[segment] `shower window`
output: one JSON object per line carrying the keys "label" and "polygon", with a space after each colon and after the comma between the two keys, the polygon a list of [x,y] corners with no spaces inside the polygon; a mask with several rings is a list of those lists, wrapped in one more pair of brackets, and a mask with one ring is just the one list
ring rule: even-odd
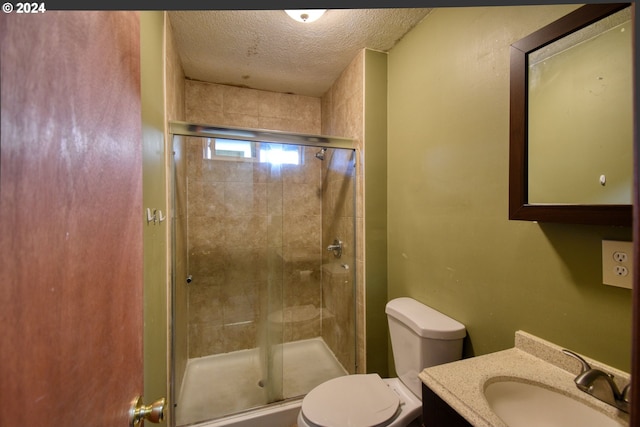
{"label": "shower window", "polygon": [[299,165],[302,163],[302,147],[298,146],[290,146],[279,144],[260,144],[260,163],[282,164]]}
{"label": "shower window", "polygon": [[227,157],[238,159],[252,159],[261,163],[298,165],[302,164],[303,152],[302,147],[280,144],[264,143],[242,140],[214,138],[206,138],[204,145],[204,159],[223,159]]}
{"label": "shower window", "polygon": [[204,159],[212,159],[220,157],[229,157],[250,159],[256,157],[255,152],[255,143],[250,141],[234,140],[214,138],[206,138],[204,146]]}

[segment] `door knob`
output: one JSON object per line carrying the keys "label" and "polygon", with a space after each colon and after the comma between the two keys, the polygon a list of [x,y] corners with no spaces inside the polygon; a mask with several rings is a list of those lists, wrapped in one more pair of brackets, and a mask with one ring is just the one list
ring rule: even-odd
{"label": "door knob", "polygon": [[164,418],[164,413],[167,399],[163,398],[157,400],[150,405],[144,405],[142,396],[138,396],[133,400],[129,415],[129,427],[143,427],[145,419],[153,423],[160,423]]}

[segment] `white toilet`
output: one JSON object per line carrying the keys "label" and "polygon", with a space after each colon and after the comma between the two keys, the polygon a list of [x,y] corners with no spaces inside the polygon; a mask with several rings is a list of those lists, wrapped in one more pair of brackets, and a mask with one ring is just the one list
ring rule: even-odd
{"label": "white toilet", "polygon": [[405,427],[421,416],[422,409],[421,392],[421,382],[418,375],[424,368],[457,360],[462,357],[462,345],[466,332],[465,326],[453,319],[411,298],[403,297],[388,302],[386,307],[396,372],[400,378],[382,379],[378,374],[357,374],[338,377],[317,386],[304,397],[297,421],[298,427]]}

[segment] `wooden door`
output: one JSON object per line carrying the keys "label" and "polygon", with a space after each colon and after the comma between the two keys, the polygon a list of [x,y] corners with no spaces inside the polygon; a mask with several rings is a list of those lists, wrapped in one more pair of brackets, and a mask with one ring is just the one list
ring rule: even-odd
{"label": "wooden door", "polygon": [[142,230],[139,20],[137,12],[48,12],[37,14],[0,14],[1,118],[0,171],[0,427],[127,426],[129,403],[143,391],[142,332]]}

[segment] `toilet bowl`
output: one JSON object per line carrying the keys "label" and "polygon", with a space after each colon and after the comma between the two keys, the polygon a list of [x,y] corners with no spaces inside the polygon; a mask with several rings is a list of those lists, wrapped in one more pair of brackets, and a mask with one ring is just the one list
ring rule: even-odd
{"label": "toilet bowl", "polygon": [[462,355],[462,341],[466,334],[465,326],[445,315],[410,298],[398,298],[389,302],[386,307],[397,378],[382,379],[378,374],[357,374],[338,377],[321,384],[312,390],[304,397],[297,421],[298,427],[405,427],[421,417],[422,408],[421,393],[421,383],[418,377],[419,372],[427,367],[460,359]]}

